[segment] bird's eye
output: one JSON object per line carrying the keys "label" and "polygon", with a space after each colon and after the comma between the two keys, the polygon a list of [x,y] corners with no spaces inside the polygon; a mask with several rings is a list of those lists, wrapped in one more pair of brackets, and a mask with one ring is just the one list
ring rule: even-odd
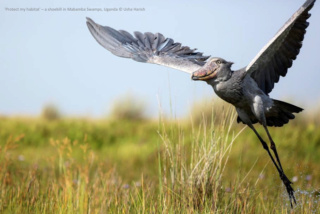
{"label": "bird's eye", "polygon": [[221,64],[221,60],[217,60],[216,62],[217,64]]}

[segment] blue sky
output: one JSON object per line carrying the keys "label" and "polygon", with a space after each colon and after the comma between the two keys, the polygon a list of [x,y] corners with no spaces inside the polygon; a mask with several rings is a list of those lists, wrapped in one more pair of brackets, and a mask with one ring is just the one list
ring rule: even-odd
{"label": "blue sky", "polygon": [[[113,0],[103,1],[59,0],[42,2],[31,0],[26,1],[2,0],[0,4],[0,30],[1,34],[0,47],[0,114],[13,115],[21,114],[36,115],[40,113],[43,106],[48,103],[55,103],[66,115],[104,116],[115,99],[126,94],[133,94],[147,101],[153,115],[157,115],[159,100],[165,113],[170,111],[170,100],[174,113],[179,116],[186,114],[194,100],[209,99],[216,96],[211,88],[205,82],[193,82],[187,74],[166,67],[136,62],[132,60],[116,57],[103,48],[93,39],[86,26],[85,17],[90,17],[98,23],[127,31],[158,32],[183,44],[197,49],[207,55],[218,56],[234,62],[233,69],[245,67],[293,13],[303,4],[304,0],[235,1],[186,1],[174,0],[151,1],[144,0],[130,1]],[[320,43],[320,7],[317,2],[311,12],[312,14],[302,50],[285,78],[281,78],[270,95],[274,98],[287,100],[306,109],[311,109],[320,103],[320,57],[319,53]],[[68,11],[54,12],[6,11],[6,8],[55,8],[81,7],[86,8],[144,8],[146,11],[82,12],[72,12]]]}

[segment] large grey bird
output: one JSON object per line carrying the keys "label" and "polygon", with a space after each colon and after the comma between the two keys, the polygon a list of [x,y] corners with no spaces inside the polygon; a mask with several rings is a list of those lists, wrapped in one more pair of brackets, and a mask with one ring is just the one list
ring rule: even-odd
{"label": "large grey bird", "polygon": [[[116,30],[107,26],[102,26],[96,23],[91,19],[87,17],[87,25],[91,33],[98,43],[115,55],[121,57],[130,58],[136,61],[157,64],[166,66],[192,74],[192,79],[205,81],[212,86],[215,92],[219,97],[235,106],[238,116],[237,121],[245,124],[251,128],[257,136],[262,144],[263,148],[267,151],[283,182],[289,195],[290,203],[295,202],[294,191],[291,185],[292,183],[285,174],[280,161],[275,144],[268,130],[267,126],[274,126],[278,127],[282,126],[295,118],[294,114],[302,111],[303,109],[288,103],[273,99],[268,96],[281,76],[284,77],[299,53],[306,30],[309,24],[307,20],[310,16],[309,12],[315,3],[315,0],[307,0],[293,15],[267,44],[247,66],[238,70],[231,70],[232,63],[218,57],[210,58],[188,47],[175,42],[170,38],[165,38],[162,34],[158,33],[154,34],[149,32],[145,33],[136,32],[132,35],[124,30]],[[270,147],[274,154],[275,158],[272,155],[267,144],[260,136],[252,124],[259,123],[264,127],[270,142]]]}

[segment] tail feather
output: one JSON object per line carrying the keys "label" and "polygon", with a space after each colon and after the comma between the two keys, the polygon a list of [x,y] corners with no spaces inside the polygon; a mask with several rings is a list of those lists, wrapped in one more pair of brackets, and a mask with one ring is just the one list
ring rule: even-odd
{"label": "tail feather", "polygon": [[266,113],[266,117],[267,125],[270,126],[274,126],[278,127],[283,126],[283,125],[288,123],[289,121],[290,120],[295,118],[295,115],[292,113],[298,113],[302,111],[303,109],[294,105],[281,101],[277,100],[273,100],[273,106],[270,110],[270,111]]}
{"label": "tail feather", "polygon": [[285,110],[290,111],[288,112],[298,113],[304,110],[304,109],[301,108],[291,104],[281,101],[273,99],[274,105],[278,106],[284,109]]}
{"label": "tail feather", "polygon": [[[290,119],[291,120],[295,118],[295,115],[292,113],[298,113],[302,111],[303,109],[294,105],[281,101],[273,99],[273,106],[269,110],[265,112],[266,122],[267,122],[267,126],[271,126],[280,127],[288,123]],[[257,118],[251,113],[249,116],[252,124],[258,123],[259,122]],[[238,115],[237,119],[237,123],[241,122],[245,124]]]}

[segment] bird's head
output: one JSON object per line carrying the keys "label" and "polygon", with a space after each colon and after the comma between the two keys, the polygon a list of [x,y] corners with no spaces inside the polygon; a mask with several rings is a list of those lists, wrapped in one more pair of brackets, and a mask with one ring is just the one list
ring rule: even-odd
{"label": "bird's head", "polygon": [[230,74],[232,62],[228,62],[225,60],[221,58],[210,58],[205,65],[196,71],[192,73],[192,80],[199,80],[208,81],[214,79],[221,78],[226,79],[224,78],[228,78],[229,73]]}

